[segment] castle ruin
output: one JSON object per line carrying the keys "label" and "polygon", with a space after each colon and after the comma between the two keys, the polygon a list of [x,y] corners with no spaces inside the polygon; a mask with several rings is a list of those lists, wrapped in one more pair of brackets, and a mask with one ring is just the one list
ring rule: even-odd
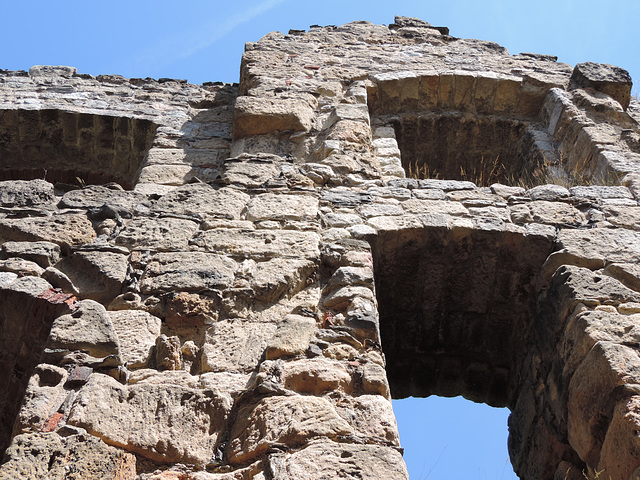
{"label": "castle ruin", "polygon": [[408,479],[390,399],[411,396],[458,396],[510,409],[508,449],[515,473],[526,480],[639,479],[640,467],[640,103],[632,97],[628,72],[609,65],[585,63],[571,67],[546,54],[511,54],[493,42],[454,38],[446,28],[399,16],[389,27],[363,22],[267,35],[245,47],[239,85],[85,75],[70,67],[36,66],[29,71],[0,71],[0,446],[5,452],[0,479],[207,480]]}

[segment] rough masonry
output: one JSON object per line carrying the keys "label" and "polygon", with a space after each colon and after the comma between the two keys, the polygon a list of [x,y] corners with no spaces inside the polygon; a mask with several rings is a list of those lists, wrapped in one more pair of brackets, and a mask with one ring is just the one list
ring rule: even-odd
{"label": "rough masonry", "polygon": [[399,16],[389,27],[362,22],[268,35],[246,46],[239,85],[84,75],[69,67],[35,66],[29,71],[0,71],[0,445],[5,451],[0,478],[187,480],[407,479],[390,400],[406,396],[455,395],[511,409],[509,451],[514,468],[521,479],[640,478],[640,104],[631,95],[631,78],[619,67],[589,63],[572,67],[544,54],[511,54],[495,43],[454,38],[446,28]]}

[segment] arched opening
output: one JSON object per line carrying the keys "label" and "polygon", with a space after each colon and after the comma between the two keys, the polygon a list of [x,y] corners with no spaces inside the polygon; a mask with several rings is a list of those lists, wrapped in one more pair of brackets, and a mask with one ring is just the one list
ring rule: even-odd
{"label": "arched opening", "polygon": [[455,112],[440,113],[406,114],[388,118],[387,122],[393,126],[401,156],[402,166],[409,177],[418,178],[440,178],[472,181],[480,186],[488,186],[493,183],[512,184],[521,183],[526,184],[535,180],[535,176],[542,177],[545,168],[556,161],[550,149],[545,152],[536,145],[536,137],[543,136],[543,132],[535,129],[527,122],[511,118]]}
{"label": "arched opening", "polygon": [[0,180],[31,179],[43,179],[53,183],[58,182],[77,185],[100,184],[114,181],[131,190],[137,179],[142,165],[151,146],[157,126],[151,120],[72,112],[53,109],[35,110],[16,109],[12,110],[0,110]]}
{"label": "arched opening", "polygon": [[381,340],[387,363],[387,373],[393,398],[441,396],[446,397],[462,396],[469,400],[497,407],[513,409],[518,399],[519,378],[523,358],[530,346],[526,344],[526,335],[536,308],[536,284],[539,271],[553,248],[552,240],[545,237],[494,229],[431,226],[423,228],[381,231],[371,240],[380,322]]}

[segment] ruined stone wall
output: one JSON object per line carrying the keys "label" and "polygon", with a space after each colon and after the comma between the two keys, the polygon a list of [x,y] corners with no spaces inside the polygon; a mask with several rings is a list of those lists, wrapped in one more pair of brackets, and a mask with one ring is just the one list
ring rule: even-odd
{"label": "ruined stone wall", "polygon": [[[565,65],[546,55],[510,54],[494,43],[450,37],[447,29],[399,17],[390,27],[362,22],[268,35],[246,47],[239,85],[190,85],[180,81],[80,75],[69,67],[33,67],[29,73],[0,71],[0,310],[1,443],[6,450],[0,478],[248,480],[342,478],[374,479],[407,478],[390,399],[408,396],[457,395],[511,409],[509,451],[516,473],[523,479],[577,479],[603,470],[614,479],[638,478],[640,470],[640,359],[638,352],[640,313],[640,104],[630,96],[631,81],[621,68],[595,64]],[[530,184],[550,178],[562,184]]]}

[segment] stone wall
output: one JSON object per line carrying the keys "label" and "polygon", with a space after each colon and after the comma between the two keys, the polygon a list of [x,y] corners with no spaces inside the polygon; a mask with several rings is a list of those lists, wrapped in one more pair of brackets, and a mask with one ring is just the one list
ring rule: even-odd
{"label": "stone wall", "polygon": [[[80,75],[70,67],[33,67],[30,72],[0,71],[0,306],[1,433],[5,455],[0,478],[167,479],[217,480],[350,478],[367,479],[407,478],[390,399],[408,396],[463,395],[471,400],[511,408],[509,450],[516,473],[523,479],[574,479],[607,474],[616,479],[635,479],[640,471],[640,358],[638,352],[640,312],[640,104],[630,96],[631,82],[625,71],[608,65],[581,64],[573,68],[541,54],[512,55],[494,43],[450,37],[447,29],[400,16],[388,27],[362,22],[268,35],[245,48],[239,85],[191,85],[181,81]],[[526,184],[542,177],[585,185]],[[408,178],[407,173],[428,172],[439,178]]]}

